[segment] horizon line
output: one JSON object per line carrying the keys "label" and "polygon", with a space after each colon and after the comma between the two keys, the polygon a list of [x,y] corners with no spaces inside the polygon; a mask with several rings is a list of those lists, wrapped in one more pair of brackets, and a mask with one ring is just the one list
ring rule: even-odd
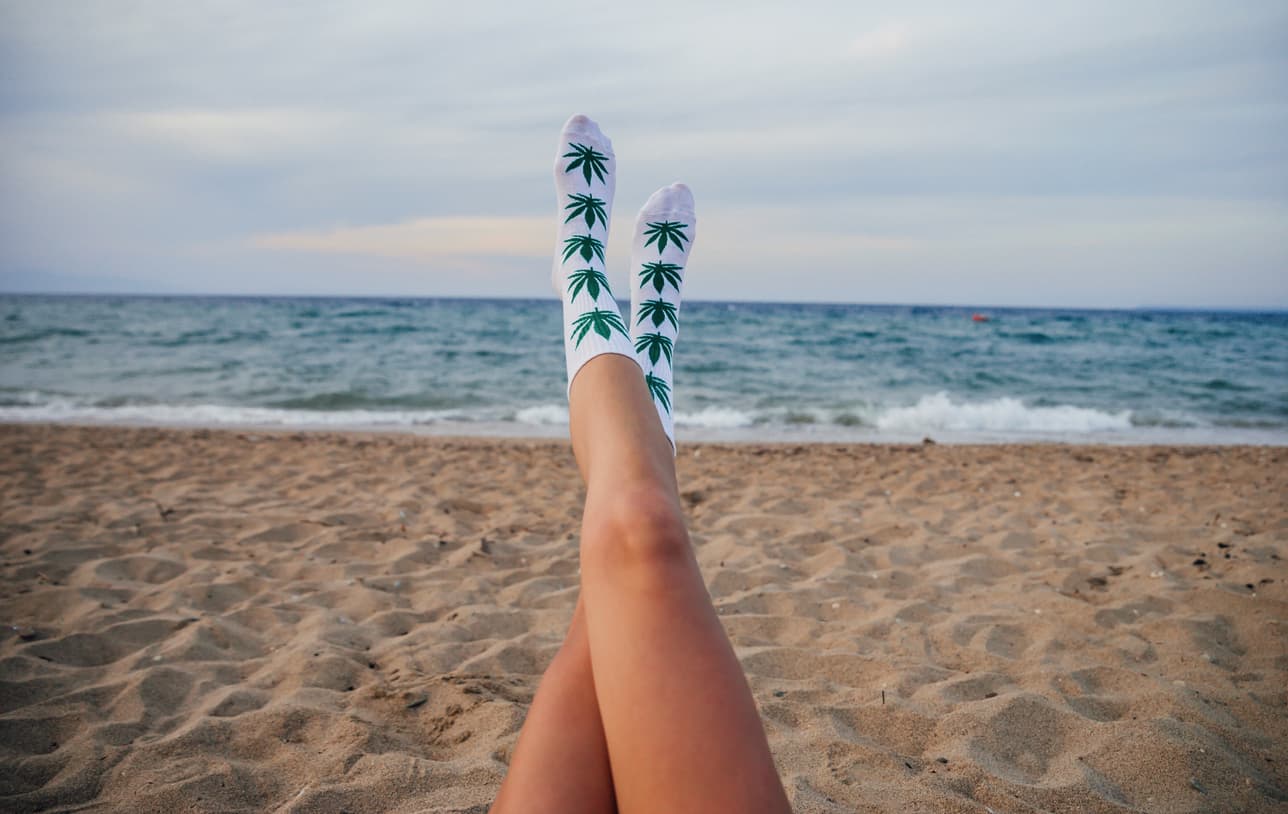
{"label": "horizon line", "polygon": [[[1128,306],[1082,306],[1025,304],[1007,305],[980,303],[908,302],[741,299],[695,299],[685,299],[689,303],[749,305],[858,306],[869,307],[912,308],[921,307],[994,310],[1040,310],[1130,312],[1194,312],[1266,314],[1288,313],[1288,306],[1239,306],[1219,305],[1203,306],[1152,304],[1140,304]],[[43,291],[0,291],[0,296],[25,297],[115,297],[213,299],[392,300],[512,301],[521,302],[556,301],[554,297],[469,295],[377,294],[222,293],[200,292]]]}

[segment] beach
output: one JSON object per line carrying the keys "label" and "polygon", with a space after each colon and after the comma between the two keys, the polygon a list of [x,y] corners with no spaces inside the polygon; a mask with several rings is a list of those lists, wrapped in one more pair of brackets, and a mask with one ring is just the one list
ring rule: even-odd
{"label": "beach", "polygon": [[[540,675],[557,650],[577,597],[580,482],[567,441],[447,438],[396,434],[22,425],[0,425],[0,809],[7,811],[485,812],[498,787]],[[795,812],[1261,812],[1288,808],[1288,448],[1183,446],[682,443],[676,460],[692,537],[711,595],[745,669]],[[576,782],[576,766],[550,782]]]}

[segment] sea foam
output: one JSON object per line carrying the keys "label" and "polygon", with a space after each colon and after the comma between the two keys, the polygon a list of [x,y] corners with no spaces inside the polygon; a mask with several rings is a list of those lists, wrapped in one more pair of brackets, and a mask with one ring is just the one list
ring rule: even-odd
{"label": "sea foam", "polygon": [[677,426],[710,429],[734,429],[752,426],[756,421],[756,416],[752,413],[746,411],[730,408],[714,406],[709,406],[695,412],[676,412],[675,419]]}
{"label": "sea foam", "polygon": [[470,420],[469,416],[453,411],[311,410],[206,404],[131,404],[107,406],[81,403],[73,399],[55,397],[32,404],[0,406],[0,421],[23,422],[67,422],[151,424],[189,426],[380,427],[418,425]]}
{"label": "sea foam", "polygon": [[550,425],[566,425],[569,420],[569,413],[566,406],[558,405],[537,405],[518,410],[515,414],[515,420],[521,423],[543,426]]}
{"label": "sea foam", "polygon": [[1130,410],[1111,412],[1069,405],[1043,406],[1028,406],[1018,398],[1004,397],[976,403],[954,402],[948,393],[942,391],[921,398],[912,406],[888,408],[876,418],[877,430],[893,432],[923,432],[933,430],[968,432],[1082,434],[1087,433],[1126,430],[1132,428]]}

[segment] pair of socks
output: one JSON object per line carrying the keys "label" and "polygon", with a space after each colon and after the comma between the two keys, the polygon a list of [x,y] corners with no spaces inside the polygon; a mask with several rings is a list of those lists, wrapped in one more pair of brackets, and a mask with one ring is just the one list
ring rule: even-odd
{"label": "pair of socks", "polygon": [[641,210],[635,226],[630,264],[631,307],[629,320],[623,319],[608,283],[604,253],[608,235],[617,171],[611,141],[585,115],[572,116],[561,132],[554,173],[559,210],[558,244],[551,281],[563,300],[564,338],[569,387],[583,364],[601,353],[616,353],[633,359],[639,364],[663,428],[674,449],[674,422],[672,412],[673,361],[685,268],[696,230],[692,192],[683,184],[673,184],[652,194]]}

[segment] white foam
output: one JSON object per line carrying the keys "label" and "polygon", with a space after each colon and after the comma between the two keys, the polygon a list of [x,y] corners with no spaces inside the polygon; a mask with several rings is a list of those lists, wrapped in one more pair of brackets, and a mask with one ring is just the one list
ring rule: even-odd
{"label": "white foam", "polygon": [[[844,410],[810,408],[759,410],[714,406],[675,415],[686,439],[739,440],[833,440],[910,441],[933,432],[937,440],[983,442],[1009,441],[1029,438],[1098,443],[1239,443],[1285,445],[1288,438],[1281,429],[1236,429],[1228,427],[1153,425],[1148,414],[1136,416],[1130,411],[1111,412],[1069,405],[1031,406],[1012,396],[974,403],[954,400],[946,391],[923,397],[911,406],[879,407],[865,405]],[[498,407],[466,410],[312,410],[206,404],[94,405],[88,398],[32,392],[6,394],[10,404],[0,407],[0,422],[35,422],[213,427],[276,427],[310,429],[360,429],[476,435],[531,435],[555,437],[568,425],[568,410],[564,404],[538,404],[513,411]],[[791,415],[815,417],[812,423],[790,423]],[[858,416],[862,423],[837,422],[840,415]]]}
{"label": "white foam", "polygon": [[710,406],[696,412],[688,413],[677,412],[674,417],[677,426],[710,429],[732,429],[752,426],[755,422],[755,416],[749,413],[735,409],[715,406]]}
{"label": "white foam", "polygon": [[540,425],[567,425],[569,420],[569,413],[567,407],[560,405],[538,405],[517,410],[515,414],[515,420],[521,423]]}
{"label": "white foam", "polygon": [[[695,412],[687,413],[676,413],[675,420],[677,426],[707,429],[734,429],[752,426],[755,422],[755,415],[735,409],[712,406]],[[520,423],[544,426],[555,425],[567,425],[569,418],[567,406],[546,404],[528,407],[515,411],[514,420]]]}
{"label": "white foam", "polygon": [[977,403],[953,402],[945,391],[924,396],[913,406],[888,408],[875,419],[878,430],[893,432],[923,432],[933,430],[972,432],[1077,434],[1131,429],[1130,411],[1110,412],[1069,405],[1047,406],[1027,406],[1019,399],[1008,397]]}
{"label": "white foam", "polygon": [[193,405],[124,405],[107,407],[88,405],[64,398],[52,398],[38,404],[0,407],[0,421],[25,422],[56,422],[131,423],[208,426],[287,426],[294,427],[327,426],[411,426],[450,421],[469,421],[469,417],[459,413],[447,411],[395,411],[349,410],[320,411],[274,408],[201,404]]}

